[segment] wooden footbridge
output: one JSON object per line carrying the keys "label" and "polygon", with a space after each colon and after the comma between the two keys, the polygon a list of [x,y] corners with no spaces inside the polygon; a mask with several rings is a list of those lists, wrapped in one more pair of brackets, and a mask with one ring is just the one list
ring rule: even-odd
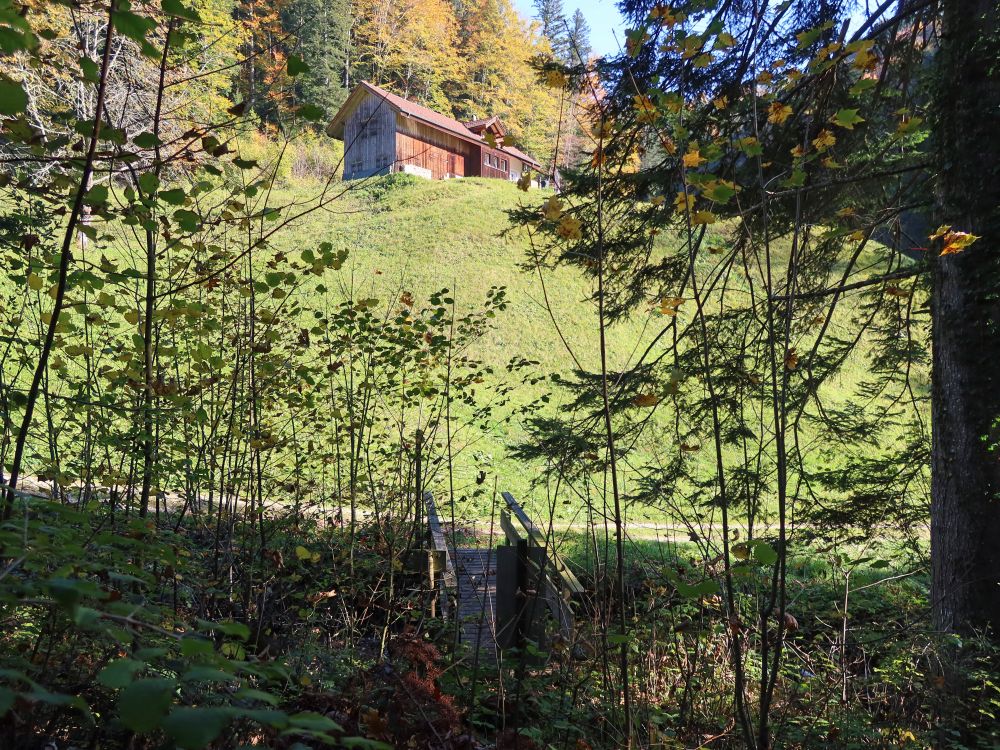
{"label": "wooden footbridge", "polygon": [[552,542],[532,521],[510,493],[501,494],[506,506],[499,518],[505,544],[485,547],[458,547],[445,535],[432,493],[425,493],[424,500],[427,523],[428,583],[432,592],[432,612],[446,619],[457,618],[459,640],[475,653],[491,655],[510,647],[523,647],[528,639],[541,648],[548,642],[548,632],[557,630],[564,643],[573,644],[576,625],[576,610],[584,592],[583,586],[552,548]]}

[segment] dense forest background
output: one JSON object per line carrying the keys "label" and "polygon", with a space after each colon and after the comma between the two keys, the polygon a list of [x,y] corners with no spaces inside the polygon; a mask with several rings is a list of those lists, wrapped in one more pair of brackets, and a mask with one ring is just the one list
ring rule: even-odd
{"label": "dense forest background", "polygon": [[[333,116],[353,86],[363,79],[463,121],[496,114],[508,125],[513,141],[548,165],[552,163],[559,127],[565,131],[559,161],[570,164],[577,155],[572,101],[560,117],[560,95],[538,79],[531,61],[547,57],[577,66],[590,60],[589,28],[580,10],[566,17],[559,2],[546,0],[537,7],[538,20],[523,19],[508,0],[474,0],[454,3],[446,0],[409,0],[405,2],[329,0],[210,0],[199,4],[200,24],[185,33],[195,36],[187,43],[192,52],[183,79],[170,74],[169,105],[164,126],[185,129],[188,123],[214,121],[237,103],[250,115],[256,130],[272,140],[289,134],[297,117],[321,124]],[[57,101],[84,117],[89,103],[70,74],[80,54],[94,57],[101,37],[87,36],[75,42],[64,39],[42,42],[57,75],[31,76],[28,109],[41,125],[42,112],[60,111]],[[126,44],[113,57],[110,106],[124,105],[130,87],[155,88],[158,67]],[[37,3],[38,17],[55,27],[70,23],[74,12],[61,4]],[[128,135],[146,126],[149,113],[133,112],[121,125]]]}

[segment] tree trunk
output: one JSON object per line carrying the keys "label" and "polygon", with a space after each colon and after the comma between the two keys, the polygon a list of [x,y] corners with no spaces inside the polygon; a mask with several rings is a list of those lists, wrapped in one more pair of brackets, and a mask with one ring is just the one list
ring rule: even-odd
{"label": "tree trunk", "polygon": [[988,626],[1000,633],[1000,207],[1000,139],[997,132],[1000,92],[996,71],[1000,62],[1000,13],[995,0],[944,0],[943,5],[943,34],[939,57],[936,123],[939,170],[937,205],[940,222],[982,237],[963,252],[936,258],[932,295],[933,361],[931,546],[932,550],[932,608],[935,627],[945,631],[968,632]]}

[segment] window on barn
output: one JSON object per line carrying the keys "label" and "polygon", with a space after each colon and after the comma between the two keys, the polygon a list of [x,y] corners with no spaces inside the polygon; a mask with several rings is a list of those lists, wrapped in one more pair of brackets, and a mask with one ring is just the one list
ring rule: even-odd
{"label": "window on barn", "polygon": [[490,155],[488,154],[484,154],[483,161],[484,165],[489,165],[490,161]]}

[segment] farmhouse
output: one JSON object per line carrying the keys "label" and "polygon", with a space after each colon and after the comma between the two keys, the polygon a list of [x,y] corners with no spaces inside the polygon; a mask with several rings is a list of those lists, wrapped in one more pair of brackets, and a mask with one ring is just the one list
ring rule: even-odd
{"label": "farmhouse", "polygon": [[343,141],[345,145],[343,179],[349,180],[392,172],[407,172],[435,179],[477,176],[516,180],[526,171],[541,169],[541,165],[530,156],[505,143],[506,130],[498,118],[492,117],[463,123],[405,99],[367,82],[362,82],[353,91],[327,128],[328,135]]}

